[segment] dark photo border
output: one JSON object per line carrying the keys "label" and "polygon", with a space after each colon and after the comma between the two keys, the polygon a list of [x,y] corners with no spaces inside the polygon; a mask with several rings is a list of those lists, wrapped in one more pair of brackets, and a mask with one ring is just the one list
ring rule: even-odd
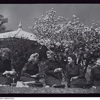
{"label": "dark photo border", "polygon": [[[95,1],[91,0],[0,0],[0,4],[70,4],[68,3],[73,4],[88,4],[86,3],[91,4],[96,4],[100,3],[100,0],[93,0]],[[93,93],[89,94],[0,94],[0,97],[100,97],[100,96],[99,92],[98,94],[93,94],[95,93],[91,94]]]}

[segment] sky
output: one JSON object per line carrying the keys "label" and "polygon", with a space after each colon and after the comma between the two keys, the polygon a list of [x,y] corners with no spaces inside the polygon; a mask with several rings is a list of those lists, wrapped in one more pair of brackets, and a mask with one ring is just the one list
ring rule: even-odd
{"label": "sky", "polygon": [[28,31],[29,31],[27,27],[30,26],[32,26],[35,21],[35,18],[38,17],[39,17],[46,14],[46,10],[47,11],[51,10],[52,7],[56,12],[56,16],[62,16],[66,18],[68,18],[69,22],[71,20],[73,15],[75,15],[79,18],[81,19],[79,20],[85,24],[90,25],[92,24],[92,20],[96,21],[94,22],[100,21],[100,4],[0,4],[0,14],[1,14],[6,18],[8,18],[8,23],[7,23],[4,25],[8,28],[7,29],[17,30],[18,28],[18,26],[21,20],[22,24],[22,26],[23,30]]}

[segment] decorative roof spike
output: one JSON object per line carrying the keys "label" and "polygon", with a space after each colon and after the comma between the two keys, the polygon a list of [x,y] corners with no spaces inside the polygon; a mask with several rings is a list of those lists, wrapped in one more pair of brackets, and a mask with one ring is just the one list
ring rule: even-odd
{"label": "decorative roof spike", "polygon": [[19,22],[18,28],[22,28],[22,22],[20,20],[20,24]]}

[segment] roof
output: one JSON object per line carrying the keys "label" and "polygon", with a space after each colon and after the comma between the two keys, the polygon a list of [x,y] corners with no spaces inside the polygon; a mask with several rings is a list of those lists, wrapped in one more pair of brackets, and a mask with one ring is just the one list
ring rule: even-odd
{"label": "roof", "polygon": [[18,30],[4,33],[0,33],[0,37],[1,39],[6,38],[10,38],[10,37],[14,38],[12,37],[18,38],[22,38],[31,40],[36,41],[37,39],[36,35],[35,35],[32,33],[27,32],[22,30],[23,29],[19,27]]}

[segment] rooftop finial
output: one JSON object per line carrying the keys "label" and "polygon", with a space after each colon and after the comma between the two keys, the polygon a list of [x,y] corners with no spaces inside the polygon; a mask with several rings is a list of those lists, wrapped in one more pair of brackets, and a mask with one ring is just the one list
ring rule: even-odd
{"label": "rooftop finial", "polygon": [[20,24],[19,22],[18,28],[22,28],[22,22],[20,20]]}

